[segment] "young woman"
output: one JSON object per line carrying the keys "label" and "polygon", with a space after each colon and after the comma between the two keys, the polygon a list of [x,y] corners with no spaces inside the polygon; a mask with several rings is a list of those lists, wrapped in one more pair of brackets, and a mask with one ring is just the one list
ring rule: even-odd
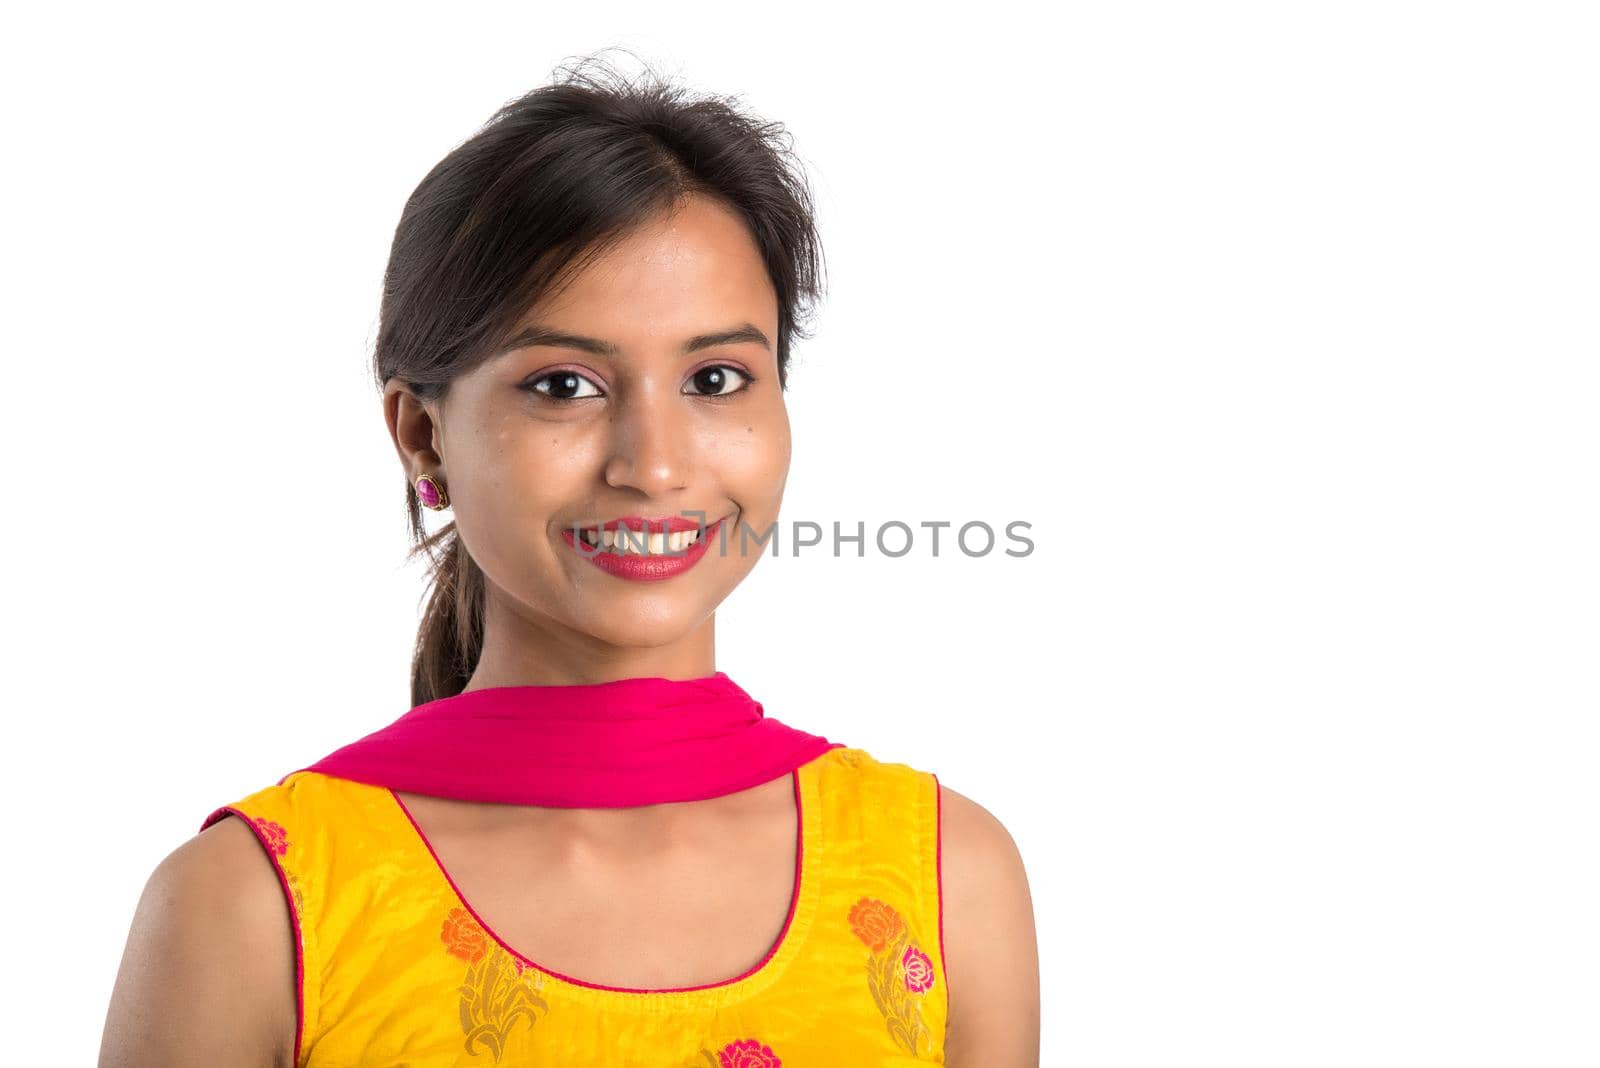
{"label": "young woman", "polygon": [[[1012,838],[990,814],[931,775],[782,724],[714,664],[714,611],[754,566],[778,514],[791,450],[784,395],[791,342],[818,290],[819,253],[807,187],[774,126],[656,80],[635,83],[579,70],[508,105],[432,170],[405,205],[386,276],[375,365],[386,417],[406,477],[411,533],[435,564],[412,672],[412,709],[390,725],[206,817],[202,831],[157,866],[138,907],[104,1032],[102,1066],[627,1065],[754,1068],[941,1063],[967,1068],[1021,1068],[1038,1062],[1038,967],[1028,883]],[[435,535],[424,533],[423,508],[453,513]]]}

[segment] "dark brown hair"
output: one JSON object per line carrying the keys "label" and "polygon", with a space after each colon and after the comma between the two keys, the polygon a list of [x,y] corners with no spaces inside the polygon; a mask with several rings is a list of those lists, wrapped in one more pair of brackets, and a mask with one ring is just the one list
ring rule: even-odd
{"label": "dark brown hair", "polygon": [[[783,124],[753,118],[732,98],[693,95],[649,70],[632,80],[592,56],[558,70],[553,81],[508,103],[429,171],[408,199],[396,229],[384,282],[373,368],[380,388],[396,375],[424,401],[443,397],[451,381],[486,359],[535,303],[639,226],[663,214],[689,193],[714,197],[744,217],[768,270],[778,301],[777,365],[780,388],[785,388],[792,336],[809,337],[803,326],[823,292],[823,262],[809,188]],[[450,522],[428,536],[415,490],[406,484],[412,555],[427,552],[431,586],[412,664],[412,705],[460,693],[476,667],[482,644],[484,577]]]}

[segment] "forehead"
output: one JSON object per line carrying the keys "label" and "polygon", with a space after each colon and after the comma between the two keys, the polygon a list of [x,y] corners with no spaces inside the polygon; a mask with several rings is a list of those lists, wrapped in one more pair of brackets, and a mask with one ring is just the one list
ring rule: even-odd
{"label": "forehead", "polygon": [[670,213],[661,215],[625,235],[599,255],[571,273],[525,319],[551,325],[572,326],[575,319],[598,331],[604,323],[617,333],[630,330],[667,331],[687,327],[690,333],[703,328],[707,317],[720,321],[735,318],[770,324],[776,322],[776,296],[764,262],[744,220],[732,210],[709,198],[697,196],[680,201]]}

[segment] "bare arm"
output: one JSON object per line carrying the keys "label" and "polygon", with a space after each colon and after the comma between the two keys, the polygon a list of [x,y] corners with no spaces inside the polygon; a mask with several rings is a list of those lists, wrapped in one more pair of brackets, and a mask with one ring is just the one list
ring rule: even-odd
{"label": "bare arm", "polygon": [[1039,961],[1031,896],[1021,856],[1009,832],[993,815],[973,801],[941,784],[942,826],[942,864],[947,985],[950,1001],[946,1040],[946,1062],[949,1068],[1038,1068],[1040,1060]]}
{"label": "bare arm", "polygon": [[290,914],[274,867],[251,830],[236,817],[227,817],[177,848],[155,868],[138,903],[113,993],[102,1039],[99,1068],[194,1068],[224,1064],[246,1068],[291,1068],[297,1009],[295,951]]}

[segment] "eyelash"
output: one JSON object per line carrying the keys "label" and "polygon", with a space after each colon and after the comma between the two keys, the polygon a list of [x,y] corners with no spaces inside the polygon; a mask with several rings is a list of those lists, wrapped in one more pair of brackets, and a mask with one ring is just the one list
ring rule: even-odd
{"label": "eyelash", "polygon": [[[521,388],[536,394],[553,403],[565,404],[583,400],[598,399],[594,396],[560,398],[551,396],[545,391],[536,388],[537,384],[558,376],[571,375],[584,380],[597,389],[599,388],[589,376],[573,369],[556,369],[542,374],[526,382]],[[727,364],[712,364],[696,369],[690,377],[692,382],[694,377],[706,371],[716,369],[732,371],[743,379],[743,384],[737,388],[723,393],[693,393],[689,395],[715,400],[726,399],[748,390],[756,380],[754,376],[742,368]]]}

